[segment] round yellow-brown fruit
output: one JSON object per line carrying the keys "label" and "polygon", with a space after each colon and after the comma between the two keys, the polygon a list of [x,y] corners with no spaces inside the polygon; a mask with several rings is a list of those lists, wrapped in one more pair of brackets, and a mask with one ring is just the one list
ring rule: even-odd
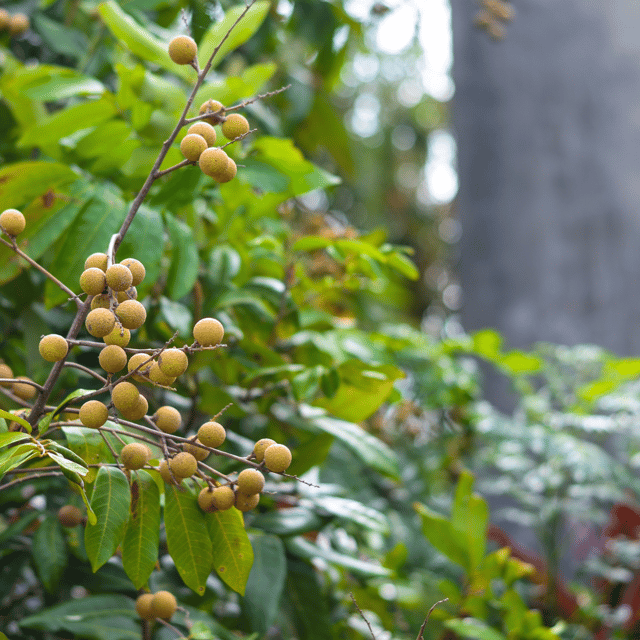
{"label": "round yellow-brown fruit", "polygon": [[108,345],[116,345],[125,348],[129,343],[131,335],[130,330],[123,327],[119,324],[116,324],[113,329],[110,333],[103,337],[103,341]]}
{"label": "round yellow-brown fruit", "polygon": [[124,291],[132,286],[133,280],[132,272],[124,265],[120,264],[114,264],[107,268],[105,273],[107,285],[114,291]]}
{"label": "round yellow-brown fruit", "polygon": [[[7,378],[9,379],[13,378],[13,372],[11,368],[7,365],[3,363],[0,363],[0,378]],[[0,386],[6,387],[10,387],[12,383],[10,382],[0,382]]]}
{"label": "round yellow-brown fruit", "polygon": [[137,597],[135,606],[136,611],[141,619],[148,621],[154,620],[156,616],[152,612],[151,607],[151,603],[153,598],[153,594],[149,593],[144,593]]}
{"label": "round yellow-brown fruit", "polygon": [[2,30],[8,27],[9,23],[10,15],[5,9],[0,8],[0,30]]}
{"label": "round yellow-brown fruit", "polygon": [[88,332],[91,336],[102,338],[111,332],[115,326],[116,318],[114,314],[108,309],[101,308],[97,308],[90,311],[85,321],[85,325]]}
{"label": "round yellow-brown fruit", "polygon": [[39,351],[41,356],[48,362],[56,362],[65,358],[68,352],[68,344],[65,338],[57,334],[50,334],[41,338],[39,345]]}
{"label": "round yellow-brown fruit", "polygon": [[199,158],[199,166],[202,172],[215,180],[219,181],[219,178],[227,176],[227,166],[229,161],[229,157],[224,150],[218,147],[211,147],[203,151]]}
{"label": "round yellow-brown fruit", "polygon": [[225,171],[221,172],[216,180],[220,183],[225,183],[230,181],[237,176],[237,166],[235,162],[232,158],[229,158],[227,164]]}
{"label": "round yellow-brown fruit", "polygon": [[175,597],[169,591],[158,591],[153,596],[151,603],[151,611],[155,617],[168,620],[174,615],[177,609],[177,602]]}
{"label": "round yellow-brown fruit", "polygon": [[193,133],[185,135],[180,144],[180,150],[183,156],[188,160],[193,162],[198,161],[202,153],[208,146],[205,138],[198,134]]}
{"label": "round yellow-brown fruit", "polygon": [[114,386],[111,393],[111,398],[114,405],[121,412],[132,410],[136,405],[138,401],[139,391],[135,385],[127,381],[123,381]]}
{"label": "round yellow-brown fruit", "polygon": [[192,63],[197,53],[197,44],[190,36],[181,35],[173,38],[170,42],[168,48],[169,56],[174,63],[181,65],[186,65]]}
{"label": "round yellow-brown fruit", "polygon": [[182,349],[172,348],[161,352],[158,358],[158,364],[163,373],[174,378],[175,378],[183,374],[186,370],[189,364],[187,355]]}
{"label": "round yellow-brown fruit", "polygon": [[86,270],[90,268],[98,268],[104,272],[107,270],[108,262],[108,258],[107,254],[97,252],[92,254],[86,259],[84,267]]}
{"label": "round yellow-brown fruit", "polygon": [[90,428],[98,428],[104,425],[108,418],[108,409],[102,402],[95,400],[89,400],[82,405],[79,412],[79,418],[83,426]]}
{"label": "round yellow-brown fruit", "polygon": [[260,498],[260,494],[247,495],[238,491],[235,495],[235,507],[239,510],[243,512],[249,511],[253,509],[258,505]]}
{"label": "round yellow-brown fruit", "polygon": [[291,451],[284,445],[278,444],[274,444],[268,447],[267,447],[264,453],[264,461],[266,468],[273,472],[282,473],[287,469],[291,463],[292,459]]}
{"label": "round yellow-brown fruit", "polygon": [[199,121],[190,126],[187,131],[187,134],[197,134],[203,137],[207,143],[208,146],[210,147],[214,145],[217,137],[216,132],[213,126],[207,122],[203,121]]}
{"label": "round yellow-brown fruit", "polygon": [[130,286],[126,291],[117,292],[116,297],[119,304],[127,300],[136,300],[138,296],[137,290],[135,286]]}
{"label": "round yellow-brown fruit", "polygon": [[123,260],[119,263],[125,266],[131,271],[133,278],[132,282],[133,286],[137,286],[144,280],[146,273],[145,267],[141,262],[136,259],[132,258],[127,258]]}
{"label": "round yellow-brown fruit", "polygon": [[90,267],[81,274],[79,281],[80,286],[83,291],[89,295],[95,296],[102,293],[106,284],[105,272],[96,267]]}
{"label": "round yellow-brown fruit", "polygon": [[101,293],[94,296],[91,301],[90,308],[91,310],[99,308],[110,309],[110,305],[111,301],[109,294],[105,293]]}
{"label": "round yellow-brown fruit", "polygon": [[[37,390],[33,385],[16,382],[13,382],[11,386],[12,393],[16,396],[24,400],[29,400],[35,397]],[[31,381],[31,379],[26,376],[18,376],[14,379],[18,380],[22,380]]]}
{"label": "round yellow-brown fruit", "polygon": [[26,221],[24,215],[19,211],[15,209],[6,209],[0,215],[0,226],[9,236],[14,237],[18,236],[19,234],[23,232],[26,226]]}
{"label": "round yellow-brown fruit", "polygon": [[181,416],[178,410],[170,406],[166,405],[158,408],[153,417],[153,419],[160,430],[166,433],[172,434],[180,428],[181,424]]}
{"label": "round yellow-brown fruit", "polygon": [[212,448],[216,448],[223,444],[226,437],[226,433],[224,428],[221,424],[211,421],[203,424],[198,431],[198,439],[204,445]]}
{"label": "round yellow-brown fruit", "polygon": [[[199,115],[202,115],[206,113],[215,113],[219,111],[225,107],[219,102],[215,100],[210,99],[201,105],[199,111]],[[212,125],[218,124],[222,119],[222,114],[218,115],[213,115],[203,119],[203,121],[207,122]]]}
{"label": "round yellow-brown fruit", "polygon": [[135,443],[130,443],[125,445],[120,453],[120,461],[125,468],[129,470],[137,470],[143,468],[151,456],[151,451],[145,444],[137,442]]}
{"label": "round yellow-brown fruit", "polygon": [[170,459],[169,466],[174,475],[178,478],[186,478],[192,476],[197,470],[197,461],[195,457],[189,453],[185,452],[180,452]]}
{"label": "round yellow-brown fruit", "polygon": [[212,502],[216,509],[222,511],[230,509],[234,504],[235,500],[235,496],[234,492],[230,486],[223,486],[217,487],[213,490]]}
{"label": "round yellow-brown fruit", "polygon": [[199,507],[205,512],[212,512],[216,510],[216,508],[213,502],[213,490],[208,487],[206,487],[200,491],[198,495],[197,500]]}
{"label": "round yellow-brown fruit", "polygon": [[147,381],[146,378],[148,375],[153,361],[149,361],[150,355],[143,353],[138,353],[130,356],[127,366],[128,372],[131,372],[140,367],[132,376],[135,381]]}
{"label": "round yellow-brown fruit", "polygon": [[202,346],[212,346],[220,344],[224,336],[224,329],[222,324],[217,319],[211,318],[203,318],[194,325],[193,332],[194,339]]}
{"label": "round yellow-brown fruit", "polygon": [[148,375],[149,375],[149,378],[153,383],[164,386],[170,386],[175,382],[175,377],[167,376],[160,368],[157,362],[154,361],[151,365]]}
{"label": "round yellow-brown fruit", "polygon": [[146,319],[146,309],[141,303],[136,300],[126,300],[118,305],[116,309],[116,313],[123,327],[132,330],[137,329],[143,325]]}
{"label": "round yellow-brown fruit", "polygon": [[26,15],[21,13],[18,13],[13,15],[10,19],[9,24],[9,31],[12,36],[16,36],[21,35],[27,31],[30,27],[30,23],[29,19]]}
{"label": "round yellow-brown fruit", "polygon": [[127,364],[127,355],[122,347],[115,345],[108,345],[102,349],[99,355],[99,365],[108,373],[115,373],[123,369]]}
{"label": "round yellow-brown fruit", "polygon": [[202,443],[196,439],[194,442],[198,444],[187,443],[183,444],[183,451],[189,453],[195,457],[197,461],[204,461],[208,457],[210,453],[208,450],[196,445]]}
{"label": "round yellow-brown fruit", "polygon": [[264,489],[265,481],[264,476],[256,469],[244,469],[238,476],[236,483],[237,491],[246,495],[252,495],[260,492]]}
{"label": "round yellow-brown fruit", "polygon": [[123,416],[126,420],[133,421],[137,421],[143,418],[147,414],[148,408],[148,402],[146,398],[141,394],[138,397],[137,403],[129,410],[123,411],[121,412]]}
{"label": "round yellow-brown fruit", "polygon": [[268,438],[264,438],[257,441],[254,446],[253,453],[255,458],[257,462],[262,462],[264,459],[264,453],[267,448],[272,445],[277,443],[273,440]]}
{"label": "round yellow-brown fruit", "polygon": [[221,127],[223,135],[229,140],[233,140],[236,138],[249,132],[250,128],[249,124],[246,118],[240,114],[234,113],[228,115]]}
{"label": "round yellow-brown fruit", "polygon": [[82,523],[84,519],[84,514],[77,506],[67,504],[63,506],[58,510],[57,516],[61,525],[68,528],[74,527]]}

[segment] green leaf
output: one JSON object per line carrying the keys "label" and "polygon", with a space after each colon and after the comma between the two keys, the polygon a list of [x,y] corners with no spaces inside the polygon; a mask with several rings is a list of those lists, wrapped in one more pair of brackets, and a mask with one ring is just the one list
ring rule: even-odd
{"label": "green leaf", "polygon": [[50,102],[62,100],[79,95],[85,96],[92,95],[100,95],[106,91],[106,87],[97,80],[79,73],[71,69],[49,65],[38,65],[40,71],[47,72],[40,75],[31,82],[23,84],[22,90],[24,95],[33,100],[38,100]]}
{"label": "green leaf", "polygon": [[476,332],[473,336],[473,351],[482,356],[490,360],[497,361],[499,358],[503,340],[499,333],[490,329],[487,329]]}
{"label": "green leaf", "polygon": [[165,508],[164,517],[168,550],[184,583],[198,594],[203,595],[205,591],[206,580],[211,570],[212,562],[212,544],[208,533],[204,515],[197,505],[196,496],[190,492],[172,485],[165,485]]}
{"label": "green leaf", "polygon": [[169,272],[167,277],[166,292],[171,299],[178,300],[192,291],[198,275],[199,259],[197,248],[191,228],[181,221],[171,215],[166,215],[165,220],[172,246],[172,251]]}
{"label": "green leaf", "polygon": [[388,519],[384,514],[355,500],[348,499],[332,496],[319,496],[312,499],[317,506],[342,519],[350,520],[365,528],[385,534],[388,534],[390,530]]}
{"label": "green leaf", "polygon": [[23,427],[30,433],[32,432],[32,426],[23,418],[15,414],[13,414],[4,410],[0,409],[0,417],[2,417],[9,421],[9,422],[14,421],[19,424]]}
{"label": "green leaf", "polygon": [[0,456],[0,478],[4,477],[4,474],[11,470],[40,455],[37,445],[33,442],[22,444],[1,453]]}
{"label": "green leaf", "polygon": [[61,428],[65,435],[69,448],[83,460],[88,467],[88,473],[84,478],[87,483],[93,483],[98,472],[98,468],[88,466],[93,464],[114,462],[113,456],[104,441],[100,434],[97,430],[84,427],[76,427],[67,426]]}
{"label": "green leaf", "polygon": [[459,636],[463,638],[469,638],[477,640],[507,640],[507,637],[498,631],[486,625],[483,621],[471,618],[457,619],[445,620],[444,625]]}
{"label": "green leaf", "polygon": [[129,485],[123,472],[113,467],[101,467],[97,476],[91,499],[91,507],[97,519],[96,525],[88,524],[85,530],[85,546],[93,571],[97,570],[112,557],[121,542],[123,534],[129,515],[131,496]]}
{"label": "green leaf", "polygon": [[223,582],[239,594],[244,595],[247,582],[250,573],[254,558],[253,550],[244,526],[244,520],[241,512],[233,507],[228,510],[207,514],[206,519],[209,535],[212,543],[213,561],[213,568]]}
{"label": "green leaf", "polygon": [[241,601],[241,608],[250,625],[250,629],[264,635],[275,621],[279,608],[280,600],[285,583],[287,566],[284,548],[281,540],[277,536],[261,535],[252,538],[252,543],[254,559],[246,586],[244,597]]}
{"label": "green leaf", "polygon": [[17,432],[7,432],[5,433],[0,433],[0,448],[7,446],[12,443],[31,438],[28,434]]}
{"label": "green leaf", "polygon": [[386,255],[386,264],[402,275],[411,280],[416,280],[420,277],[420,273],[414,262],[404,254],[394,251]]}
{"label": "green leaf", "polygon": [[65,631],[78,637],[84,637],[96,640],[140,640],[140,625],[135,609],[135,604],[133,600],[123,595],[95,595],[67,601],[54,607],[43,610],[36,614],[22,619],[19,623],[20,628],[33,629],[50,632]]}
{"label": "green leaf", "polygon": [[529,354],[514,350],[506,354],[499,359],[499,365],[508,370],[511,374],[535,373],[541,370],[543,363],[542,359],[538,357]]}
{"label": "green leaf", "polygon": [[313,511],[305,507],[292,507],[259,514],[252,522],[252,527],[283,536],[299,534],[319,530],[324,521]]}
{"label": "green leaf", "polygon": [[328,247],[333,245],[333,241],[327,238],[320,236],[306,236],[299,239],[293,244],[292,249],[294,251],[314,251]]}
{"label": "green leaf", "polygon": [[146,472],[140,469],[132,481],[131,488],[132,499],[130,509],[130,514],[122,545],[122,560],[124,569],[136,588],[140,589],[145,585],[156,563],[158,556],[160,517],[160,493],[157,485],[151,476]]}
{"label": "green leaf", "polygon": [[484,558],[486,550],[486,540],[488,525],[488,507],[485,501],[478,496],[471,493],[474,480],[474,476],[465,470],[461,475],[457,486],[452,511],[451,525],[456,533],[456,538],[465,540],[466,552],[469,562],[466,568],[469,574],[475,570]]}
{"label": "green leaf", "polygon": [[40,512],[35,510],[26,512],[26,514],[18,520],[10,525],[0,533],[0,545],[2,545],[13,537],[21,533],[36,519],[40,517]]}
{"label": "green leaf", "polygon": [[425,536],[432,545],[452,561],[466,569],[469,565],[469,557],[464,543],[456,533],[451,523],[445,518],[434,512],[424,505],[417,503],[413,506],[422,520],[422,529]]}
{"label": "green leaf", "polygon": [[[75,28],[68,27],[47,17],[42,12],[38,12],[33,17],[36,29],[38,33],[52,50],[59,54],[79,58],[86,53],[88,46],[88,40],[86,35],[79,30]],[[61,95],[54,93],[52,94],[58,97],[46,98],[49,100],[59,99],[66,96],[64,93]],[[41,2],[41,8],[44,8]],[[48,0],[48,4],[52,1]]]}
{"label": "green leaf", "polygon": [[32,552],[35,567],[39,577],[46,590],[50,593],[56,593],[60,579],[67,564],[67,549],[61,526],[56,516],[50,515],[45,518],[36,531],[33,537]]}

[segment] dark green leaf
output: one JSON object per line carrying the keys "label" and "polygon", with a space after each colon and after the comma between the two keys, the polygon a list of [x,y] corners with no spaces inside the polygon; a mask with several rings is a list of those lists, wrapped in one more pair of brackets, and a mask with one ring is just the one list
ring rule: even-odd
{"label": "dark green leaf", "polygon": [[319,530],[323,524],[323,520],[313,511],[305,507],[293,507],[260,514],[252,522],[253,527],[275,534],[283,536],[299,534]]}
{"label": "dark green leaf", "polygon": [[171,299],[178,300],[191,292],[198,276],[199,258],[192,231],[185,223],[170,215],[166,215],[165,219],[172,246],[172,252],[169,272],[167,277],[166,292]]}
{"label": "dark green leaf", "polygon": [[45,588],[50,593],[55,593],[62,574],[67,564],[67,549],[60,523],[55,515],[50,515],[45,518],[36,531],[33,538],[32,553],[35,567],[39,577]]}
{"label": "dark green leaf", "polygon": [[469,638],[477,640],[507,640],[507,637],[498,631],[486,625],[483,621],[470,618],[458,619],[445,620],[444,625],[462,638]]}

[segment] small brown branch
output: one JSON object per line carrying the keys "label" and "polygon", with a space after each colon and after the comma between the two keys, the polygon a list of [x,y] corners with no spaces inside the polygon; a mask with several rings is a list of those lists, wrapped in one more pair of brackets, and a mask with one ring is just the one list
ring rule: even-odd
{"label": "small brown branch", "polygon": [[109,384],[108,383],[107,379],[101,376],[96,372],[89,368],[77,363],[73,362],[65,362],[64,365],[65,367],[74,368],[80,370],[97,379],[105,385]]}
{"label": "small brown branch", "polygon": [[166,627],[171,630],[178,634],[179,637],[178,640],[186,640],[186,636],[178,629],[174,626],[168,622],[160,618],[157,618],[158,623],[159,622]]}
{"label": "small brown branch", "polygon": [[35,387],[37,390],[42,391],[43,387],[37,383],[28,379],[6,378],[0,378],[0,383],[4,383],[8,382],[12,383],[25,384]]}
{"label": "small brown branch", "polygon": [[376,640],[372,627],[357,603],[353,594],[354,593],[349,593],[349,595],[353,602],[358,612],[365,622],[368,628],[373,640]]}
{"label": "small brown branch", "polygon": [[443,599],[433,604],[431,608],[430,608],[420,629],[416,640],[422,640],[425,627],[430,616],[432,612],[436,606],[445,602],[448,601],[448,597]]}
{"label": "small brown branch", "polygon": [[159,178],[167,174],[172,172],[185,166],[191,165],[195,166],[197,163],[196,161],[192,161],[185,159],[179,163],[168,168],[164,170],[160,170],[155,172],[155,179]]}
{"label": "small brown branch", "polygon": [[[22,478],[18,478],[4,484],[0,485],[0,491],[6,490],[8,488],[17,484],[44,477],[62,476],[62,471],[49,471],[45,473],[39,474],[34,474],[30,473],[27,477]],[[28,473],[32,470],[22,470],[22,473]]]}

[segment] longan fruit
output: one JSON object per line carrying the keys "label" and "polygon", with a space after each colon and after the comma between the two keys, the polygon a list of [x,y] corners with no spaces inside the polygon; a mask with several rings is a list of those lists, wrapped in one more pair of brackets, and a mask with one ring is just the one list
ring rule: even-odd
{"label": "longan fruit", "polygon": [[133,422],[137,421],[141,419],[147,414],[148,408],[148,402],[146,398],[141,394],[140,394],[137,402],[132,409],[121,412],[125,419]]}
{"label": "longan fruit", "polygon": [[141,262],[136,259],[132,258],[126,258],[119,263],[123,265],[130,269],[133,277],[133,281],[132,282],[133,286],[137,286],[144,280],[146,273],[145,267]]}
{"label": "longan fruit", "polygon": [[218,183],[226,183],[230,181],[237,176],[237,166],[235,162],[232,158],[228,158],[227,165],[225,171],[221,172],[217,178]]}
{"label": "longan fruit", "polygon": [[41,338],[39,345],[39,351],[41,356],[48,362],[56,362],[65,358],[68,352],[69,346],[65,338],[57,334],[50,334]]}
{"label": "longan fruit", "polygon": [[135,606],[136,611],[141,619],[148,621],[154,620],[156,616],[152,612],[151,607],[151,603],[153,598],[153,594],[149,593],[145,593],[138,596]]}
{"label": "longan fruit", "polygon": [[120,453],[120,461],[125,468],[129,470],[137,470],[143,468],[151,456],[151,451],[145,444],[137,442],[135,443],[130,443],[124,446]]}
{"label": "longan fruit", "polygon": [[136,300],[126,300],[118,305],[115,312],[123,327],[129,329],[137,329],[143,325],[146,319],[146,309],[141,303]]}
{"label": "longan fruit", "polygon": [[292,460],[292,455],[290,450],[285,445],[277,444],[273,444],[264,450],[264,461],[265,465],[270,471],[278,473],[284,472],[289,466]]}
{"label": "longan fruit", "polygon": [[167,461],[163,459],[160,463],[158,470],[164,482],[168,484],[175,484],[176,481],[179,485],[182,481],[182,479],[176,477],[175,480],[172,478]]}
{"label": "longan fruit", "polygon": [[225,151],[218,147],[212,147],[204,150],[199,157],[199,166],[202,172],[217,181],[221,176],[224,177],[227,175],[227,166],[229,159],[229,157]]}
{"label": "longan fruit", "polygon": [[[182,450],[194,456],[197,461],[204,461],[208,457],[210,453],[208,450],[191,443],[185,443]],[[198,444],[203,444],[197,439],[194,441]]]}
{"label": "longan fruit", "polygon": [[234,505],[235,499],[235,495],[231,487],[227,486],[223,486],[214,488],[211,500],[216,509],[222,511],[230,509]]}
{"label": "longan fruit", "polygon": [[126,291],[117,292],[116,297],[118,303],[126,302],[124,301],[128,300],[137,300],[138,295],[137,290],[135,286],[130,286]]}
{"label": "longan fruit", "polygon": [[132,272],[125,265],[119,264],[114,264],[109,267],[105,273],[107,285],[114,291],[123,291],[132,286],[133,278]]}
{"label": "longan fruit", "polygon": [[186,135],[182,140],[180,144],[180,150],[182,154],[187,160],[195,162],[199,159],[202,153],[208,146],[207,141],[199,134],[192,133]]}
{"label": "longan fruit", "polygon": [[99,355],[99,365],[108,373],[113,374],[123,369],[127,364],[127,356],[124,350],[120,346],[114,345],[108,345],[102,349]]}
{"label": "longan fruit", "polygon": [[260,493],[249,495],[239,492],[235,493],[235,507],[242,512],[246,512],[251,510],[255,508],[258,504],[260,499]]}
{"label": "longan fruit", "polygon": [[[206,113],[215,113],[219,111],[224,109],[224,106],[218,101],[211,99],[201,104],[199,111],[199,115],[202,115]],[[222,119],[221,115],[213,115],[201,120],[213,125],[218,124]]]}
{"label": "longan fruit", "polygon": [[186,65],[192,63],[197,53],[197,44],[191,37],[184,35],[173,37],[173,39],[169,42],[168,51],[169,56],[174,63],[181,65]]}
{"label": "longan fruit", "polygon": [[149,361],[149,355],[144,353],[138,353],[131,356],[127,365],[128,372],[134,371],[137,367],[141,367],[132,377],[137,381],[146,381],[149,374],[149,371],[152,365],[152,361]]}
{"label": "longan fruit", "polygon": [[116,345],[125,348],[129,343],[131,335],[130,330],[125,328],[118,324],[116,324],[113,329],[110,333],[103,337],[103,341],[108,345]]}
{"label": "longan fruit", "polygon": [[[16,396],[24,400],[29,400],[35,397],[37,390],[34,386],[27,384],[15,382],[11,384],[12,393]],[[26,376],[16,376],[16,380],[26,380],[31,381],[31,379]]]}
{"label": "longan fruit", "polygon": [[139,391],[135,385],[127,381],[123,381],[116,384],[113,388],[111,394],[111,398],[114,405],[120,412],[130,411],[135,407],[138,401]]}
{"label": "longan fruit", "polygon": [[86,294],[95,296],[102,293],[106,284],[105,272],[100,269],[95,267],[92,267],[83,271],[80,277],[79,282],[81,288]]}
{"label": "longan fruit", "polygon": [[193,329],[193,337],[201,346],[213,346],[221,343],[224,336],[224,329],[222,324],[217,319],[211,318],[203,318],[196,323]]}
{"label": "longan fruit", "polygon": [[183,374],[186,370],[189,364],[187,355],[182,349],[172,348],[161,352],[158,358],[158,364],[163,373],[174,378],[175,378]]}
{"label": "longan fruit", "polygon": [[224,136],[229,140],[233,140],[238,137],[249,132],[250,128],[249,124],[246,118],[240,114],[236,113],[229,114],[226,119],[222,124],[221,129]]}
{"label": "longan fruit", "polygon": [[58,511],[57,516],[59,521],[62,526],[69,528],[75,527],[83,522],[84,518],[83,512],[77,507],[73,505],[63,505]]}
{"label": "longan fruit", "polygon": [[9,23],[10,15],[5,9],[0,8],[0,30],[2,30],[8,27]]}
{"label": "longan fruit", "polygon": [[174,475],[178,478],[186,478],[192,476],[197,470],[197,460],[192,454],[182,451],[169,460],[169,466]]}
{"label": "longan fruit", "polygon": [[169,591],[158,591],[153,596],[151,603],[151,611],[155,617],[168,620],[174,615],[177,609],[177,602],[175,597]]}
{"label": "longan fruit", "polygon": [[90,268],[98,268],[104,272],[107,270],[108,262],[108,258],[107,254],[97,252],[92,254],[87,258],[85,262],[84,269],[86,270]]}
{"label": "longan fruit", "polygon": [[150,380],[154,383],[164,386],[170,386],[175,382],[175,377],[167,376],[160,368],[157,362],[154,361],[149,369],[148,375]]}
{"label": "longan fruit", "polygon": [[208,146],[210,147],[214,145],[217,137],[216,132],[213,126],[207,122],[203,121],[199,121],[190,126],[187,131],[187,134],[197,134],[203,137],[207,143]]}
{"label": "longan fruit", "polygon": [[153,417],[156,425],[163,432],[171,434],[178,430],[181,425],[181,416],[178,410],[170,406],[166,405],[158,408]]}
{"label": "longan fruit", "polygon": [[216,508],[213,502],[213,490],[208,487],[206,487],[199,492],[197,499],[198,504],[202,511],[207,512],[212,512],[216,510]]}
{"label": "longan fruit", "polygon": [[273,440],[268,438],[264,438],[257,441],[254,446],[253,453],[255,458],[257,462],[262,462],[264,459],[264,453],[266,448],[277,443]]}
{"label": "longan fruit", "polygon": [[102,402],[95,400],[89,400],[82,405],[79,412],[79,418],[83,426],[90,428],[98,428],[104,425],[108,418],[108,409]]}
{"label": "longan fruit", "polygon": [[111,301],[109,294],[103,293],[99,293],[101,294],[96,295],[92,298],[90,306],[91,310],[98,308],[110,309],[110,305]]}
{"label": "longan fruit", "polygon": [[264,476],[256,469],[244,469],[238,476],[236,483],[238,492],[248,495],[251,495],[262,492],[264,488],[265,482]]}
{"label": "longan fruit", "polygon": [[29,19],[26,15],[21,13],[18,13],[13,15],[10,19],[9,24],[9,31],[12,36],[16,36],[21,35],[29,29],[30,25]]}
{"label": "longan fruit", "polygon": [[90,311],[85,321],[85,325],[88,332],[91,336],[102,338],[111,332],[115,326],[116,318],[114,314],[108,309],[101,308],[97,308]]}
{"label": "longan fruit", "polygon": [[[9,366],[3,363],[0,363],[0,378],[13,378],[13,372]],[[10,387],[12,383],[10,382],[0,382],[0,386],[6,387]]]}
{"label": "longan fruit", "polygon": [[213,448],[217,448],[225,441],[226,435],[226,431],[222,425],[214,421],[210,421],[203,424],[198,431],[198,440],[206,446]]}
{"label": "longan fruit", "polygon": [[18,236],[19,234],[23,232],[26,226],[26,221],[24,215],[19,211],[15,209],[6,209],[0,216],[0,226],[9,236],[14,237]]}

